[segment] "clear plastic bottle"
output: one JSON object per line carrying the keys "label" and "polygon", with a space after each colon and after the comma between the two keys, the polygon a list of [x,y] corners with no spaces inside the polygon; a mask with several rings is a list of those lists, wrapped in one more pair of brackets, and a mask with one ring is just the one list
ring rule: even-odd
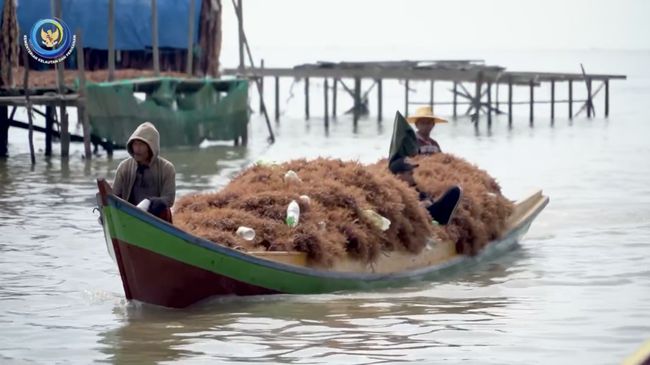
{"label": "clear plastic bottle", "polygon": [[286,223],[289,227],[295,227],[299,223],[300,209],[300,208],[298,204],[295,200],[292,200],[288,206],[287,210]]}
{"label": "clear plastic bottle", "polygon": [[251,228],[243,226],[239,226],[236,232],[237,235],[245,240],[250,241],[254,239],[256,235],[256,232]]}

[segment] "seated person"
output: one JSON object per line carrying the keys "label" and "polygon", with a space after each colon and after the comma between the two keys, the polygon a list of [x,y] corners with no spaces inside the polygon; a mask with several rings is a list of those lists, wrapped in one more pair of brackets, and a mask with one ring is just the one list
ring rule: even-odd
{"label": "seated person", "polygon": [[448,123],[445,119],[433,115],[431,107],[426,106],[417,109],[415,113],[407,118],[408,122],[415,125],[418,148],[418,154],[432,154],[441,152],[440,144],[429,136],[436,123]]}
{"label": "seated person", "polygon": [[390,162],[389,167],[390,171],[399,178],[407,183],[418,192],[421,205],[426,209],[435,221],[442,225],[448,224],[454,213],[462,195],[462,191],[459,186],[455,186],[447,190],[439,199],[435,200],[427,194],[419,190],[414,179],[413,170],[419,165],[413,165],[407,162],[405,158],[397,158]]}
{"label": "seated person", "polygon": [[127,143],[127,150],[131,156],[119,164],[116,173],[113,189],[115,195],[136,205],[148,198],[151,202],[148,209],[149,212],[171,223],[171,208],[175,199],[175,169],[172,163],[159,156],[160,140],[159,133],[151,122],[144,122],[134,131]]}

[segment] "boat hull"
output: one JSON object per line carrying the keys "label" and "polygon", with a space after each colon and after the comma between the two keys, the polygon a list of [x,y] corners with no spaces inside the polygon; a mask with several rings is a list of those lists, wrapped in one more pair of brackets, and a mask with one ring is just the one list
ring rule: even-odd
{"label": "boat hull", "polygon": [[543,209],[548,199],[537,204],[535,210],[500,240],[492,242],[480,255],[473,257],[457,255],[437,264],[405,271],[386,273],[360,272],[338,272],[293,265],[262,258],[222,246],[189,234],[139,209],[107,192],[105,187],[100,200],[108,244],[112,245],[127,298],[167,307],[182,308],[212,296],[223,295],[254,295],[280,293],[299,294],[312,294],[348,290],[364,290],[380,288],[402,286],[409,282],[420,280],[432,280],[462,269],[485,257],[495,255],[512,248],[526,231],[537,214]]}

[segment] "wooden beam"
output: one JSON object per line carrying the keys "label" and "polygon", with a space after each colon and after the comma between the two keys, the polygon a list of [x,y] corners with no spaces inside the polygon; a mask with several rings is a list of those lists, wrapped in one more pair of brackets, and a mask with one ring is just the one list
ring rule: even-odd
{"label": "wooden beam", "polygon": [[83,46],[83,35],[81,29],[77,29],[76,36],[76,42],[77,62],[79,86],[78,94],[82,97],[81,100],[77,105],[77,109],[78,123],[82,124],[84,143],[84,157],[89,161],[92,157],[90,134],[90,127],[88,117],[85,106],[85,89],[86,85],[85,70]]}
{"label": "wooden beam", "polygon": [[328,80],[326,77],[324,80],[324,117],[325,127],[328,128],[329,126],[329,114],[328,91],[329,93],[328,86]]}
{"label": "wooden beam", "polygon": [[481,103],[481,92],[483,79],[483,75],[484,74],[480,73],[475,81],[475,85],[476,91],[474,103],[475,115],[474,120],[477,127],[480,119]]}
{"label": "wooden beam", "polygon": [[432,78],[432,80],[430,80],[430,96],[429,105],[433,112],[434,108],[434,96],[435,90],[434,88],[435,82]]}
{"label": "wooden beam", "polygon": [[609,115],[609,80],[604,80],[605,90],[605,117],[607,118]]}
{"label": "wooden beam", "polygon": [[279,123],[280,109],[279,97],[280,89],[280,79],[277,75],[275,78],[275,121]]}
{"label": "wooden beam", "polygon": [[189,78],[193,75],[193,61],[194,39],[194,25],[195,19],[194,14],[195,0],[189,0],[188,38],[188,43],[186,65],[186,73]]}
{"label": "wooden beam", "polygon": [[592,86],[592,82],[591,78],[586,79],[587,87],[587,117],[591,119],[593,115],[594,117],[595,112],[593,107],[593,103]]}
{"label": "wooden beam", "polygon": [[551,122],[552,124],[555,117],[555,80],[551,80],[551,103],[550,101],[551,109]]}
{"label": "wooden beam", "polygon": [[569,119],[570,121],[573,117],[573,81],[569,79],[568,84],[568,109]]}
{"label": "wooden beam", "polygon": [[510,128],[512,127],[513,117],[513,107],[512,109],[513,103],[513,84],[511,79],[509,79],[508,86],[508,124]]}
{"label": "wooden beam", "polygon": [[337,113],[337,102],[338,82],[339,80],[335,77],[333,81],[332,100],[332,116],[335,120],[336,119]]}
{"label": "wooden beam", "polygon": [[376,83],[377,83],[378,88],[377,99],[377,119],[380,123],[383,119],[383,83],[382,79],[377,79]]}
{"label": "wooden beam", "polygon": [[158,38],[158,23],[157,4],[157,0],[151,0],[151,12],[152,34],[153,61],[154,75],[159,77],[160,71],[159,51]]}
{"label": "wooden beam", "polygon": [[[264,107],[265,107],[264,98],[264,77],[260,75],[259,80],[261,91],[259,97],[260,98],[259,107],[260,112],[262,112]],[[263,58],[260,62],[260,68],[264,70],[264,60]]]}
{"label": "wooden beam", "polygon": [[533,81],[531,78],[529,87],[530,91],[529,109],[529,120],[530,126],[533,126],[534,114],[534,79]]}
{"label": "wooden beam", "polygon": [[492,93],[491,91],[492,87],[492,83],[488,81],[487,86],[487,106],[488,104],[487,116],[488,128],[491,128],[492,122]]}
{"label": "wooden beam", "polygon": [[10,125],[8,115],[9,113],[8,106],[0,105],[0,158],[4,158],[8,156],[8,131]]}
{"label": "wooden beam", "polygon": [[114,17],[115,0],[108,0],[108,58],[108,81],[114,81],[115,65],[115,15]]}
{"label": "wooden beam", "polygon": [[353,123],[356,128],[358,121],[360,117],[361,101],[361,79],[359,78],[355,78],[354,81],[354,93],[353,100],[354,98],[353,109]]}
{"label": "wooden beam", "polygon": [[305,119],[309,121],[310,116],[309,103],[309,78],[305,78],[304,81],[304,85],[305,105]]}
{"label": "wooden beam", "polygon": [[453,117],[456,118],[457,116],[457,86],[458,84],[455,80],[453,83]]}
{"label": "wooden beam", "polygon": [[232,0],[238,2],[238,5],[236,7],[236,12],[238,20],[238,29],[239,51],[239,69],[238,69],[240,73],[244,71],[245,66],[244,55],[244,39],[243,14],[243,0]]}
{"label": "wooden beam", "polygon": [[409,79],[405,79],[405,91],[404,96],[405,94],[405,99],[404,116],[407,117],[409,113]]}

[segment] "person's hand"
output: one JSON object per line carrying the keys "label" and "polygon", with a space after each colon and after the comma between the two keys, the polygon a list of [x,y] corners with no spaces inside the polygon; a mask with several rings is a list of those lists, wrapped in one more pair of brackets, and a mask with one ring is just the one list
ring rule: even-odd
{"label": "person's hand", "polygon": [[422,208],[427,208],[433,204],[431,200],[427,199],[426,199],[419,202],[420,206],[424,207]]}

